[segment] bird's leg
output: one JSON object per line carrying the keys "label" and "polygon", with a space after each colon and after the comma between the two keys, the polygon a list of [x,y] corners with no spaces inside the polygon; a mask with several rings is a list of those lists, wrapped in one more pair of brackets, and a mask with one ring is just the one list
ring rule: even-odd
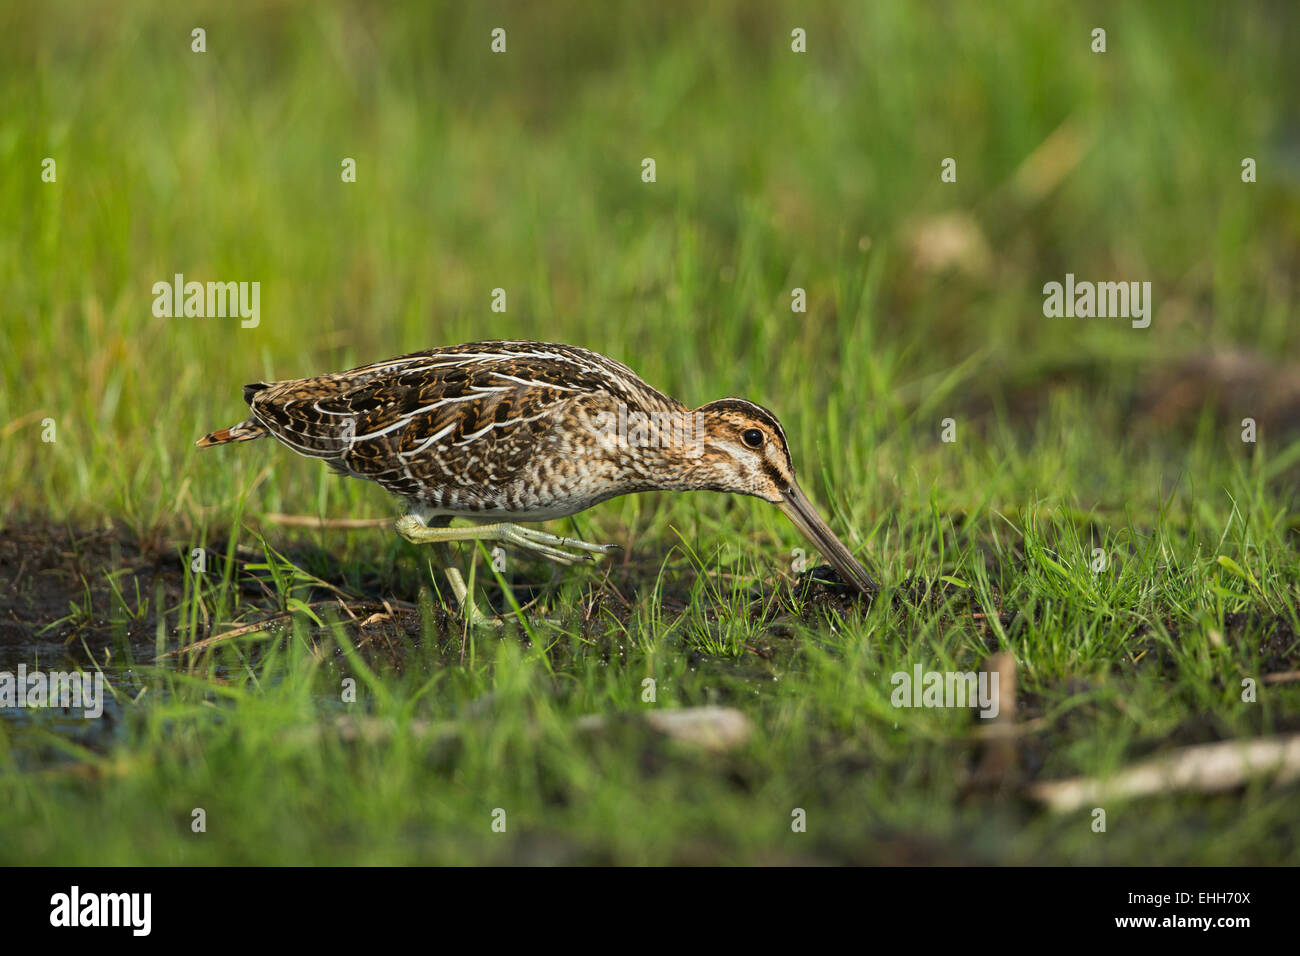
{"label": "bird's leg", "polygon": [[[438,558],[462,615],[474,626],[481,624],[499,626],[502,622],[498,619],[485,616],[477,608],[452,555],[448,539],[436,537],[423,537],[423,535],[433,535],[446,527],[428,527],[417,515],[409,514],[397,521],[397,530],[404,538],[417,544],[434,543],[438,553]],[[445,526],[451,518],[439,518],[434,520]]]}
{"label": "bird's leg", "polygon": [[[429,527],[416,515],[408,514],[397,521],[397,530],[402,536],[415,543],[440,543],[470,540],[497,541],[531,551],[559,564],[569,565],[581,560],[598,560],[600,556],[618,549],[619,545],[598,545],[567,537],[562,537],[511,523],[496,523],[464,528]],[[585,554],[576,554],[560,549],[565,547],[589,552]]]}

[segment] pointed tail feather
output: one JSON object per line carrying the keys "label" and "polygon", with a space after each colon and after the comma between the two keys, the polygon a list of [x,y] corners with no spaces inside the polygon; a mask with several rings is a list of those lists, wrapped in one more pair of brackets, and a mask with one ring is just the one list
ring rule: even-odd
{"label": "pointed tail feather", "polygon": [[199,447],[209,447],[234,442],[254,440],[267,434],[267,430],[254,419],[250,418],[237,425],[217,430],[202,437],[195,443]]}

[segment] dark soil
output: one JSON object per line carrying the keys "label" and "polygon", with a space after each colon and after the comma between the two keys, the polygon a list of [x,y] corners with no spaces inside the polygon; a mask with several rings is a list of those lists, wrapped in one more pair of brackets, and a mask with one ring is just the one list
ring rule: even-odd
{"label": "dark soil", "polygon": [[[176,610],[184,598],[186,549],[175,543],[142,544],[134,535],[111,527],[95,529],[24,523],[0,529],[0,662],[30,660],[33,654],[80,659],[88,649],[93,656],[124,641],[135,648],[153,650],[157,634],[159,605],[165,609],[169,645],[174,647]],[[419,606],[422,594],[394,591],[392,583],[378,573],[362,575],[363,593],[344,596],[323,588],[308,590],[303,596],[309,605],[328,605],[332,615],[349,627],[358,646],[398,658],[403,641],[428,636]],[[830,612],[866,611],[873,598],[843,583],[829,565],[805,573],[792,587],[754,588],[744,609],[772,626],[774,639],[785,635],[781,621],[788,620],[792,602],[805,621]],[[621,566],[599,585],[591,588],[575,612],[582,635],[599,643],[613,621],[626,620],[642,586],[652,588],[653,577],[638,581],[636,568]],[[237,555],[236,578],[246,606],[240,622],[266,621],[270,627],[286,616],[270,579],[246,566],[263,561],[262,554]],[[460,644],[459,615],[432,601],[434,638]],[[332,581],[329,556],[309,547],[285,552],[290,559]],[[520,579],[510,580],[516,599],[525,605],[543,591],[539,585]],[[662,596],[663,611],[670,616],[687,608],[689,596],[669,589]],[[721,605],[710,612],[715,618],[736,613],[737,608]],[[225,556],[227,543],[218,541],[210,546],[209,555]],[[491,605],[499,613],[511,609],[502,594]],[[216,630],[228,630],[231,622],[210,622]],[[750,648],[763,657],[764,645]],[[198,639],[213,632],[199,628]]]}
{"label": "dark soil", "polygon": [[[121,642],[152,651],[155,645],[159,604],[166,609],[169,646],[175,646],[175,610],[184,598],[184,547],[163,542],[151,545],[118,528],[91,529],[24,523],[0,529],[0,663],[52,656],[82,657],[83,647],[95,655]],[[867,612],[877,600],[885,600],[893,613],[920,608],[974,618],[990,653],[999,650],[994,628],[965,588],[914,578],[888,591],[864,595],[840,579],[828,564],[804,572],[792,584],[751,588],[740,605],[709,608],[710,619],[745,613],[763,625],[762,637],[745,646],[764,661],[783,654],[794,634],[790,625]],[[399,667],[404,646],[411,640],[432,638],[446,645],[446,653],[459,653],[461,626],[460,617],[423,593],[398,593],[379,571],[361,576],[362,593],[344,595],[322,588],[309,589],[300,596],[346,624],[359,647],[383,654]],[[626,621],[642,587],[653,587],[634,567],[620,566],[589,589],[572,613],[580,633],[612,658],[621,656],[615,623]],[[1249,639],[1263,674],[1300,669],[1300,640],[1286,619],[1252,614],[1225,615],[1225,640]],[[236,555],[236,576],[245,606],[239,622],[289,622],[270,579],[246,566],[263,560],[261,554]],[[1140,633],[1131,643],[1124,667],[1174,669],[1175,663],[1165,642]],[[332,582],[331,558],[310,547],[287,556]],[[662,596],[663,611],[670,616],[686,609],[687,597],[669,590]],[[542,591],[540,585],[512,579],[514,594],[524,604]],[[1001,606],[996,613],[1004,630],[1010,630],[1019,611]],[[209,553],[225,555],[225,543],[216,542]],[[429,602],[434,613],[422,616],[419,601]],[[210,622],[215,631],[228,630],[231,622]],[[509,610],[503,597],[493,602],[497,611]],[[1170,634],[1178,634],[1178,622],[1168,621]]]}

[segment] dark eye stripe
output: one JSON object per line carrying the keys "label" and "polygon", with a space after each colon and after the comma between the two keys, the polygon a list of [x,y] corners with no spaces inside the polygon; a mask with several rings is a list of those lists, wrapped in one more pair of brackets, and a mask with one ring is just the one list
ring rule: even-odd
{"label": "dark eye stripe", "polygon": [[764,462],[763,467],[764,471],[779,491],[784,492],[788,489],[788,485],[777,469],[768,463]]}

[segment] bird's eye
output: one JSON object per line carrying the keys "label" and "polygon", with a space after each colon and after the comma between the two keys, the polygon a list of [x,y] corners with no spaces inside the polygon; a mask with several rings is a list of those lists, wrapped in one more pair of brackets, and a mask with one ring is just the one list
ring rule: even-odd
{"label": "bird's eye", "polygon": [[745,430],[742,434],[742,438],[745,444],[750,447],[755,449],[762,446],[764,439],[763,433],[758,429],[753,428]]}

